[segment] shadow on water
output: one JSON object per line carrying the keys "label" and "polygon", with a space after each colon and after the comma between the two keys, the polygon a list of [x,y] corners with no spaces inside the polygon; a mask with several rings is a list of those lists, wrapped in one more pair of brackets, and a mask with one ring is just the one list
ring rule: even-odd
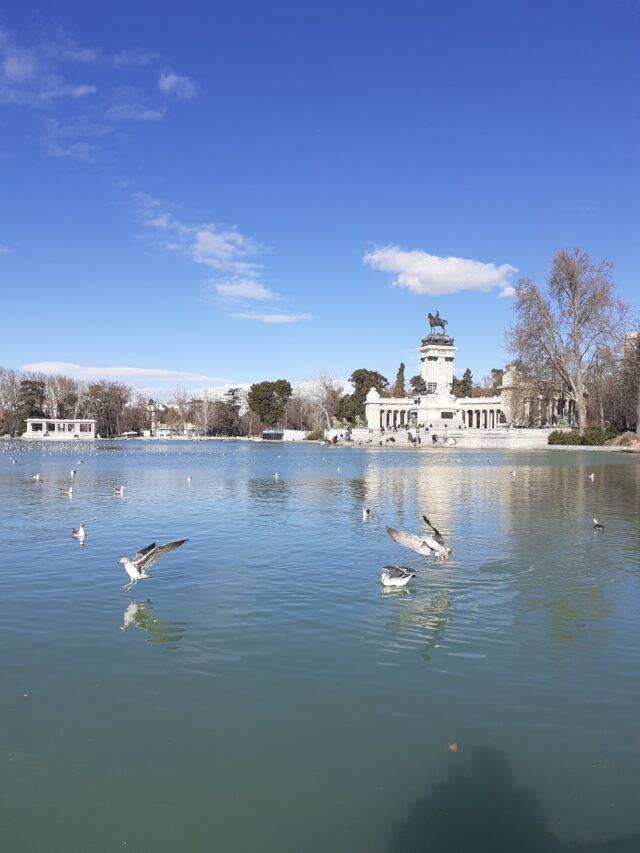
{"label": "shadow on water", "polygon": [[147,642],[174,644],[182,639],[186,631],[184,627],[186,623],[160,619],[155,614],[152,601],[148,599],[144,602],[130,601],[123,615],[123,623],[120,627],[123,632],[133,626],[142,630],[146,635]]}
{"label": "shadow on water", "polygon": [[392,830],[387,849],[388,853],[505,853],[636,853],[640,848],[640,834],[601,841],[562,845],[551,830],[541,802],[531,790],[516,785],[503,753],[492,747],[480,747],[473,753],[467,770],[455,767],[447,780],[436,785],[426,797],[413,803],[405,819],[396,823]]}

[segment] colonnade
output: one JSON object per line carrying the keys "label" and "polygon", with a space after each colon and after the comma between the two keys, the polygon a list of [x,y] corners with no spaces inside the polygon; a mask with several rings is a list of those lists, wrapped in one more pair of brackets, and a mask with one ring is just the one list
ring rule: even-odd
{"label": "colonnade", "polygon": [[505,422],[505,420],[501,409],[494,407],[483,407],[476,408],[467,408],[463,411],[464,423],[468,428],[487,429],[492,429]]}
{"label": "colonnade", "polygon": [[389,429],[408,425],[412,417],[417,418],[417,410],[409,407],[395,407],[391,408],[380,408],[380,422],[379,427],[382,429]]}

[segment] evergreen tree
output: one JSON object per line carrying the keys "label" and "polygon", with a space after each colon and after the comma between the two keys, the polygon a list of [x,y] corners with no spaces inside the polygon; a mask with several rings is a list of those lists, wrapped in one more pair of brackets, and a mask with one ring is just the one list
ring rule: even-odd
{"label": "evergreen tree", "polygon": [[[417,396],[426,394],[427,392],[426,384],[424,380],[421,375],[416,375],[409,380],[409,384],[411,388],[413,394]],[[455,384],[455,378],[454,381]]]}
{"label": "evergreen tree", "polygon": [[365,369],[357,369],[351,375],[349,380],[354,387],[354,392],[350,395],[343,396],[337,408],[337,417],[355,423],[355,417],[365,418],[365,399],[369,391],[373,386],[383,396],[388,390],[388,379],[378,372]]}
{"label": "evergreen tree", "polygon": [[250,409],[258,416],[263,423],[269,426],[275,426],[286,410],[287,403],[292,394],[291,384],[286,380],[277,380],[273,382],[266,381],[251,385],[247,398]]}
{"label": "evergreen tree", "polygon": [[464,372],[460,381],[459,388],[463,397],[470,397],[473,389],[473,381],[471,369],[467,368]]}
{"label": "evergreen tree", "polygon": [[392,392],[392,396],[395,398],[402,398],[406,396],[405,379],[405,364],[401,362],[397,372],[395,383]]}

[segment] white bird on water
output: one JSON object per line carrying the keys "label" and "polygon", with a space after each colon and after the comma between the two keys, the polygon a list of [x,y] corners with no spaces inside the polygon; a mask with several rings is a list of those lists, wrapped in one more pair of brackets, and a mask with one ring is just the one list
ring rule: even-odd
{"label": "white bird on water", "polygon": [[71,497],[73,493],[73,488],[71,485],[68,489],[64,489],[62,490],[63,494],[67,495]]}
{"label": "white bird on water", "polygon": [[594,530],[604,530],[606,526],[602,524],[598,522],[598,521],[594,516],[593,521],[593,526]]}
{"label": "white bird on water", "polygon": [[130,582],[124,585],[123,589],[129,589],[139,581],[151,577],[146,574],[146,570],[162,556],[179,547],[189,540],[185,539],[158,546],[154,543],[139,551],[131,558],[124,557],[117,561],[124,566],[125,570],[130,578]]}
{"label": "white bird on water", "polygon": [[72,469],[71,471],[70,469],[70,477],[72,477],[72,478],[76,476],[77,471]]}
{"label": "white bird on water", "polygon": [[113,493],[117,495],[124,495],[124,486],[121,486],[117,487],[113,487]]}
{"label": "white bird on water", "polygon": [[383,571],[380,576],[381,583],[386,587],[403,587],[416,575],[416,571],[405,567],[397,566],[385,566]]}
{"label": "white bird on water", "polygon": [[81,523],[78,529],[74,528],[72,530],[72,537],[80,541],[84,541],[86,533],[85,532],[85,527],[84,523]]}
{"label": "white bird on water", "polygon": [[274,480],[278,480],[278,476],[279,477],[277,470],[276,472],[273,472],[272,477]]}
{"label": "white bird on water", "polygon": [[187,482],[192,482],[192,478],[191,475],[188,475],[187,478]]}
{"label": "white bird on water", "polygon": [[368,521],[370,517],[371,513],[371,509],[367,507],[363,507],[362,509],[362,513],[363,521]]}
{"label": "white bird on water", "polygon": [[595,477],[595,474],[593,472],[588,475],[588,478],[593,481]]}
{"label": "white bird on water", "polygon": [[32,477],[33,480],[38,481],[40,480],[40,475],[38,472],[36,475],[35,473]]}
{"label": "white bird on water", "polygon": [[516,475],[516,472],[517,471],[513,470],[508,473],[513,477],[517,476]]}

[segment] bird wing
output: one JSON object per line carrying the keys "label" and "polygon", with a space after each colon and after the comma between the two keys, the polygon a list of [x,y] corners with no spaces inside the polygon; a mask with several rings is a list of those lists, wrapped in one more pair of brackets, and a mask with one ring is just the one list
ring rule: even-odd
{"label": "bird wing", "polygon": [[133,557],[131,562],[136,563],[152,551],[156,547],[156,543],[152,543],[152,544],[138,551]]}
{"label": "bird wing", "polygon": [[399,566],[385,566],[384,569],[387,573],[390,578],[400,578],[405,577],[408,575],[414,576],[417,573],[413,570],[405,567]]}
{"label": "bird wing", "polygon": [[185,539],[165,544],[155,547],[145,555],[144,555],[140,561],[136,563],[136,566],[141,572],[147,569],[156,562],[159,558],[184,544],[187,540]]}
{"label": "bird wing", "polygon": [[437,543],[445,547],[444,539],[440,533],[425,515],[423,515],[423,519],[425,523],[429,526],[434,533],[434,538]]}
{"label": "bird wing", "polygon": [[413,534],[407,533],[390,527],[386,527],[387,532],[396,543],[400,545],[416,552],[424,556],[428,556],[431,550],[425,537],[419,537]]}

